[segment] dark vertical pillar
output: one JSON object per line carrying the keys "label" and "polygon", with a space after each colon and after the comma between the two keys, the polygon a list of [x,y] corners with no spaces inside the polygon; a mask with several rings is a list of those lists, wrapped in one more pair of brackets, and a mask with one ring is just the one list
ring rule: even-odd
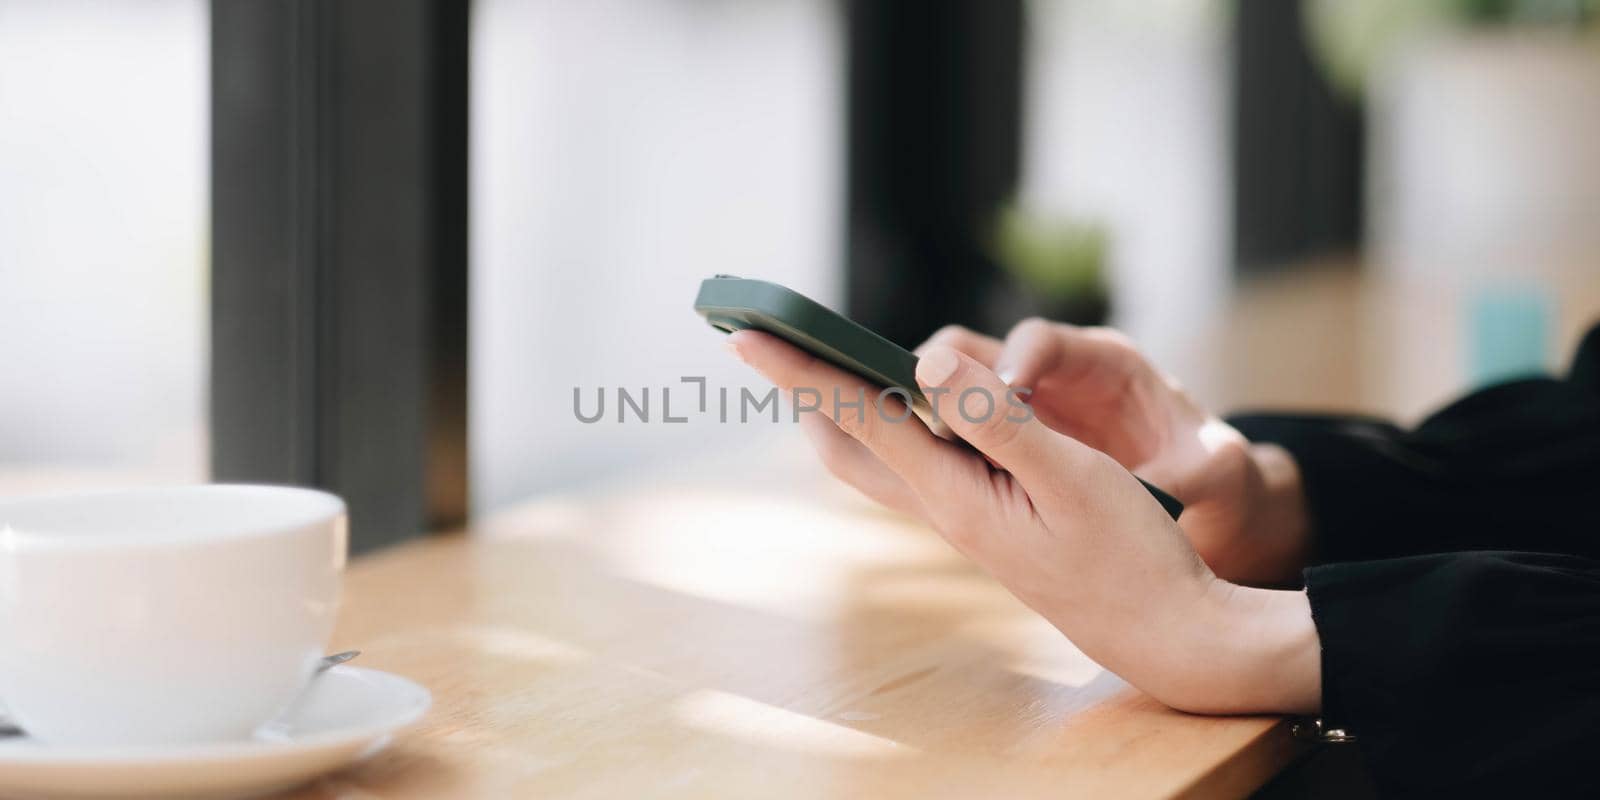
{"label": "dark vertical pillar", "polygon": [[1235,16],[1234,196],[1235,262],[1244,270],[1269,268],[1324,252],[1355,248],[1361,236],[1362,158],[1363,125],[1360,110],[1353,100],[1336,94],[1312,59],[1302,18],[1302,0],[1240,0]]}
{"label": "dark vertical pillar", "polygon": [[848,293],[850,316],[902,344],[915,344],[944,322],[981,326],[983,295],[997,278],[984,243],[995,211],[1013,195],[1019,174],[1023,61],[1023,13],[1021,0],[844,0],[848,33]]}
{"label": "dark vertical pillar", "polygon": [[351,507],[353,547],[363,550],[461,520],[466,512],[466,237],[467,13],[465,4],[443,0],[219,0],[212,5],[213,108],[212,467],[217,480],[280,482],[324,487],[344,495]]}

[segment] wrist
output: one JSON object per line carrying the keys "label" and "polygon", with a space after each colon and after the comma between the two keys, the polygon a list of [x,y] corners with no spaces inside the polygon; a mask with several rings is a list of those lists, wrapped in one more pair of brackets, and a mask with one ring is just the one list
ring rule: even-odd
{"label": "wrist", "polygon": [[1214,591],[1218,608],[1214,613],[1222,625],[1216,629],[1219,652],[1215,655],[1219,669],[1226,672],[1217,681],[1224,697],[1235,706],[1236,712],[1316,713],[1321,707],[1321,648],[1307,593],[1302,590],[1275,590],[1232,585],[1219,581]]}
{"label": "wrist", "polygon": [[1216,714],[1280,713],[1315,714],[1321,706],[1321,649],[1306,592],[1249,588],[1215,578],[1192,611],[1187,632],[1169,664],[1175,668],[1164,680],[1144,688],[1167,705],[1193,713]]}
{"label": "wrist", "polygon": [[1298,583],[1299,572],[1307,565],[1310,547],[1310,528],[1300,470],[1291,453],[1276,444],[1250,444],[1248,453],[1251,469],[1249,511],[1245,524],[1245,538],[1254,554],[1248,577],[1251,583],[1282,586]]}

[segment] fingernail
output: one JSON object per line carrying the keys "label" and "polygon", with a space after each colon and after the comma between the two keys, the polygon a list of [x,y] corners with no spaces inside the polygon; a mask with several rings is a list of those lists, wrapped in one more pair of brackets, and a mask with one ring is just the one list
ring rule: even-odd
{"label": "fingernail", "polygon": [[726,339],[723,344],[726,350],[731,353],[734,357],[742,362],[746,360],[735,339]]}
{"label": "fingernail", "polygon": [[1009,386],[1012,384],[1016,376],[1016,371],[1015,367],[1007,365],[998,367],[996,371],[996,375],[1001,381]]}
{"label": "fingernail", "polygon": [[916,370],[917,379],[925,386],[941,386],[955,373],[959,366],[958,356],[951,348],[943,346],[932,347],[919,359]]}

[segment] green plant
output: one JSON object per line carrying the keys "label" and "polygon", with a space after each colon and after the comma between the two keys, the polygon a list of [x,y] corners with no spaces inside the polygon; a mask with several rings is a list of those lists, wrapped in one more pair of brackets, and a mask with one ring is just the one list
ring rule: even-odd
{"label": "green plant", "polygon": [[992,236],[992,249],[995,260],[1027,290],[1051,302],[1083,298],[1102,298],[1106,295],[1105,264],[1109,247],[1109,237],[1104,227],[1096,224],[1051,217],[1029,212],[1016,206],[1007,206],[997,215]]}

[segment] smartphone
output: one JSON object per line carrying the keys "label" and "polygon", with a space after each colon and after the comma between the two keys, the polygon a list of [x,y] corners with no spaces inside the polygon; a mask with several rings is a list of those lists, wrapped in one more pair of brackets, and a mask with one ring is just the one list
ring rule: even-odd
{"label": "smartphone", "polygon": [[[913,409],[927,423],[931,409],[915,378],[917,357],[911,352],[801,294],[776,283],[727,275],[716,275],[702,282],[693,307],[713,327],[727,334],[740,329],[755,329],[775,335],[811,354],[882,387],[900,388],[909,396]],[[1183,506],[1175,497],[1139,479],[1174,520],[1181,514]],[[937,432],[949,438],[954,434],[941,424]]]}

